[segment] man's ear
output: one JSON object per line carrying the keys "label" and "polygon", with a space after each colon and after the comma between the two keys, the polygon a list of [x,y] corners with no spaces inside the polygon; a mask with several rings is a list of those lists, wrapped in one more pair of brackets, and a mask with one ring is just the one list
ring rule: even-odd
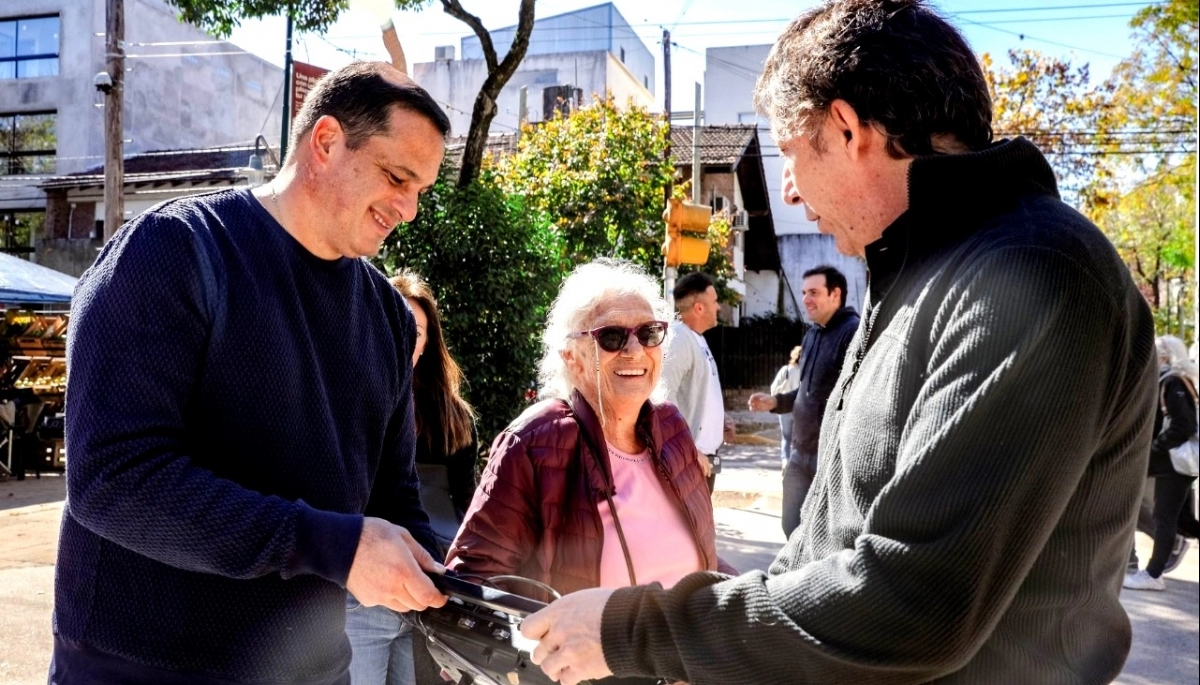
{"label": "man's ear", "polygon": [[856,159],[869,149],[871,145],[878,143],[879,132],[872,127],[863,123],[854,109],[846,100],[836,99],[830,105],[827,120],[827,125],[832,126],[837,137],[832,140],[840,140],[842,147],[852,159]]}
{"label": "man's ear", "polygon": [[326,115],[319,118],[313,127],[308,139],[308,146],[314,160],[323,165],[327,163],[335,147],[344,140],[344,132],[339,121],[332,116]]}

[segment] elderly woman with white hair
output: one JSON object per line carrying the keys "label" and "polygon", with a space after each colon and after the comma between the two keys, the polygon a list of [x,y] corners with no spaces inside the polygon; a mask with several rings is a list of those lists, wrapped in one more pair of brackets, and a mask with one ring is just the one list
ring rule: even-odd
{"label": "elderly woman with white hair", "polygon": [[[1156,341],[1160,371],[1159,393],[1155,403],[1155,436],[1151,446],[1148,475],[1154,479],[1153,529],[1153,549],[1146,568],[1127,575],[1123,584],[1126,589],[1165,591],[1164,571],[1170,570],[1172,555],[1176,564],[1188,547],[1185,539],[1182,550],[1173,550],[1178,533],[1187,538],[1196,538],[1200,528],[1193,511],[1186,505],[1195,476],[1178,472],[1172,463],[1169,452],[1197,434],[1197,366],[1188,356],[1184,342],[1173,336],[1160,336]],[[1136,554],[1130,562],[1136,564]]]}
{"label": "elderly woman with white hair", "polygon": [[[692,571],[736,572],[717,558],[711,499],[686,423],[674,405],[661,402],[662,349],[672,313],[655,282],[629,263],[604,260],[579,266],[565,281],[549,313],[540,372],[542,399],[513,421],[494,441],[487,468],[447,558],[447,567],[482,578],[511,574],[545,584],[564,594],[586,588],[624,586],[657,582],[669,587]],[[539,592],[509,584],[508,590],[548,599]]]}

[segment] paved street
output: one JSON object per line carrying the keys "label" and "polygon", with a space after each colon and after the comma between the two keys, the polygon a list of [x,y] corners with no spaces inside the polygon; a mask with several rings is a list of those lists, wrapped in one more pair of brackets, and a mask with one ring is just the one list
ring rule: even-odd
{"label": "paved street", "polygon": [[[0,481],[0,685],[30,685],[44,683],[49,656],[54,552],[64,493],[63,477],[46,476],[39,480]],[[1200,682],[1200,564],[1200,554],[1194,546],[1181,566],[1168,576],[1168,592],[1125,592],[1121,598],[1134,625],[1134,646],[1125,670],[1117,682],[1126,685],[1180,685]],[[754,444],[735,445],[725,453],[724,471],[718,478],[715,498],[718,545],[721,555],[741,571],[767,567],[784,540],[779,525],[780,503],[780,479],[777,447],[766,439],[746,438]],[[1138,536],[1139,554],[1148,559],[1150,548],[1148,537]]]}

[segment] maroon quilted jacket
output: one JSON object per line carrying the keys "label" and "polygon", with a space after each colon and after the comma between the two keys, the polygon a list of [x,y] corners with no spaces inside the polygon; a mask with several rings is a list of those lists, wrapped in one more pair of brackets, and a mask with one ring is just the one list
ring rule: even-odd
{"label": "maroon quilted jacket", "polygon": [[[595,460],[578,430],[581,424],[593,438],[589,444],[604,445],[598,417],[577,391],[568,403],[558,399],[543,401],[528,409],[495,439],[486,471],[447,558],[447,566],[458,571],[488,577],[500,574],[513,574],[547,583],[563,594],[599,585],[603,531],[597,503],[605,500],[604,487],[610,477],[607,459]],[[648,402],[642,407],[637,426],[639,436],[648,446],[667,495],[681,505],[696,542],[705,570],[737,573],[717,558],[711,499],[697,457],[696,448],[683,418],[673,404],[654,405]],[[512,590],[528,594],[526,587]]]}

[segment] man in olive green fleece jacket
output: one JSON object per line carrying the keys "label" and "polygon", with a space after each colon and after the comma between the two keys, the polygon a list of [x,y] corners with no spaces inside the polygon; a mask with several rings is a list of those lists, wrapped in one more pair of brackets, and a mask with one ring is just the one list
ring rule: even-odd
{"label": "man in olive green fleece jacket", "polygon": [[783,192],[847,253],[864,256],[870,269],[868,305],[828,404],[821,432],[818,470],[797,530],[767,573],[690,575],[669,591],[654,586],[576,592],[525,620],[522,633],[541,642],[532,657],[552,677],[568,685],[606,675],[654,675],[704,684],[837,683],[1089,684],[1110,682],[1119,674],[1130,646],[1130,624],[1118,598],[1149,448],[1155,387],[1153,329],[1150,312],[1111,245],[1093,225],[1059,200],[1053,173],[1035,146],[1023,139],[992,143],[989,93],[977,60],[957,31],[916,0],[840,0],[805,13],[787,29],[768,58],[756,92],[756,105],[770,118],[785,161]]}

